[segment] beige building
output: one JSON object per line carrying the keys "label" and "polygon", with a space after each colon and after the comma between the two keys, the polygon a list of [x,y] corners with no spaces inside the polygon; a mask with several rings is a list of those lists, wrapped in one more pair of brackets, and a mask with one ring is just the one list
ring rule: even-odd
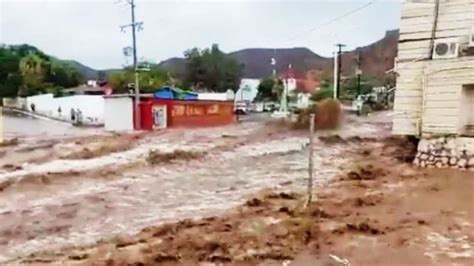
{"label": "beige building", "polygon": [[401,23],[398,55],[395,68],[398,75],[394,109],[395,109],[393,130],[394,134],[413,135],[428,138],[435,136],[474,136],[474,0],[405,0],[402,5]]}

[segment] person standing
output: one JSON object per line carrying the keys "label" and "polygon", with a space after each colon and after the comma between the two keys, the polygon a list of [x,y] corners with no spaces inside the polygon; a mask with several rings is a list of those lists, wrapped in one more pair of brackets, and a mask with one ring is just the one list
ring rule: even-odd
{"label": "person standing", "polygon": [[72,108],[71,107],[70,113],[70,117],[72,122],[75,122],[76,116],[75,110]]}
{"label": "person standing", "polygon": [[77,125],[81,125],[82,123],[82,119],[83,119],[81,110],[79,109],[77,109],[76,114]]}

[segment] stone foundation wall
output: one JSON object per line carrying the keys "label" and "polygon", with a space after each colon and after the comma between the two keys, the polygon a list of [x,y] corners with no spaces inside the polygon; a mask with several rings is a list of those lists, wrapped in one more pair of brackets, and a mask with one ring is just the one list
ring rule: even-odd
{"label": "stone foundation wall", "polygon": [[437,137],[439,138],[421,139],[418,145],[417,154],[414,160],[414,165],[426,168],[447,168],[447,167],[474,171],[474,138],[462,137]]}

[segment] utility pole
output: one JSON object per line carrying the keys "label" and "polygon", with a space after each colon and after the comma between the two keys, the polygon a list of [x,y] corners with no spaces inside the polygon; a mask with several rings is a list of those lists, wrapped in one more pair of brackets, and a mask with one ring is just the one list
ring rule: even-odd
{"label": "utility pole", "polygon": [[143,22],[135,22],[135,9],[136,5],[134,0],[127,0],[127,2],[131,8],[131,24],[120,26],[123,33],[127,27],[132,27],[132,39],[133,63],[133,67],[135,75],[134,90],[134,115],[135,129],[139,129],[141,124],[139,105],[140,99],[139,82],[139,78],[137,58],[137,54],[136,35],[137,30],[141,30],[143,26]]}
{"label": "utility pole", "polygon": [[335,45],[338,47],[337,56],[337,71],[336,94],[336,98],[339,99],[340,95],[340,89],[341,77],[342,59],[341,54],[342,56],[342,47],[344,47],[347,45],[341,44],[340,43]]}
{"label": "utility pole", "polygon": [[[357,63],[356,73],[357,77],[357,95],[355,96],[359,96],[361,93],[361,76],[362,72],[361,65],[361,54],[359,48],[357,51],[357,55],[356,59]],[[357,100],[357,97],[356,98]]]}
{"label": "utility pole", "polygon": [[337,89],[336,91],[338,79],[337,77],[338,75],[338,60],[337,51],[335,51],[334,54],[334,64],[333,81],[333,98],[336,99],[338,98],[337,93]]}

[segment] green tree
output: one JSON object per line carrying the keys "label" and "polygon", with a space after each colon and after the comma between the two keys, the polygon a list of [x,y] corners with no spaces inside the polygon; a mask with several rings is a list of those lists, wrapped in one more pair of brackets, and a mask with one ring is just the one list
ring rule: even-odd
{"label": "green tree", "polygon": [[50,62],[35,52],[30,51],[26,56],[22,57],[19,63],[19,70],[22,76],[23,82],[19,89],[19,96],[28,96],[36,94],[44,91],[46,87],[44,83],[49,73],[50,67]]}
{"label": "green tree", "polygon": [[81,78],[80,73],[75,69],[69,65],[58,60],[52,58],[48,56],[35,47],[27,45],[22,45],[6,46],[4,45],[0,47],[0,97],[28,96],[49,91],[56,91],[64,87],[70,87],[77,86]]}
{"label": "green tree", "polygon": [[310,98],[313,101],[320,101],[328,98],[332,98],[334,97],[334,93],[332,77],[331,76],[326,74],[322,78],[320,90],[312,94]]}
{"label": "green tree", "polygon": [[[139,82],[140,92],[144,92],[146,93],[153,92],[157,89],[163,86],[167,85],[171,85],[168,73],[156,65],[150,65],[149,71],[143,71],[139,72]],[[128,66],[127,68],[109,73],[107,79],[113,88],[115,92],[121,93],[125,93],[134,87],[135,77],[134,70]]]}
{"label": "green tree", "polygon": [[199,50],[198,48],[191,49],[185,52],[185,56],[187,65],[186,70],[185,85],[197,88],[204,88],[211,91],[224,92],[230,89],[237,91],[239,87],[243,68],[236,60],[228,56],[218,49],[218,45],[214,44],[210,49]]}
{"label": "green tree", "polygon": [[260,83],[257,88],[258,91],[256,99],[260,101],[262,100],[266,100],[277,101],[278,99],[277,95],[274,90],[275,82],[276,81],[272,78],[265,78],[260,81]]}
{"label": "green tree", "polygon": [[13,97],[18,94],[18,90],[22,83],[22,78],[19,72],[19,68],[20,56],[12,51],[12,50],[5,46],[0,46],[0,97]]}
{"label": "green tree", "polygon": [[[341,93],[340,95],[342,99],[351,100],[355,99],[358,90],[357,77],[354,76],[347,80],[343,83],[341,85]],[[367,76],[362,76],[361,79],[360,90],[360,94],[366,94],[371,92],[373,87],[377,87],[385,85],[384,84],[383,80],[381,80],[375,77]]]}
{"label": "green tree", "polygon": [[78,86],[80,83],[81,77],[80,73],[69,65],[64,63],[58,62],[53,62],[51,66],[50,73],[47,81],[58,87],[69,88]]}
{"label": "green tree", "polygon": [[310,98],[313,101],[320,101],[329,98],[333,98],[334,96],[334,92],[332,86],[330,87],[322,88],[318,91],[312,94]]}

